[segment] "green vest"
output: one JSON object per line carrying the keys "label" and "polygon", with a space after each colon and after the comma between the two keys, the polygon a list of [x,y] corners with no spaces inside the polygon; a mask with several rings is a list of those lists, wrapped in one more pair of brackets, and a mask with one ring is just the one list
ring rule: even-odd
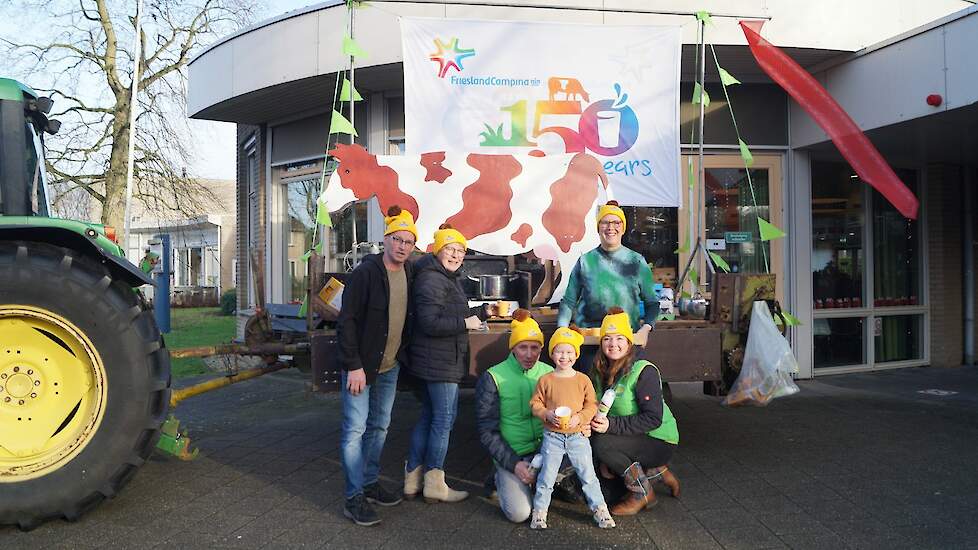
{"label": "green vest", "polygon": [[490,368],[488,372],[496,383],[500,404],[500,431],[503,438],[518,455],[525,456],[538,450],[542,442],[543,429],[542,422],[532,415],[529,402],[535,390],[538,380],[544,375],[553,371],[553,367],[539,361],[526,372],[513,355],[509,354],[506,360]]}
{"label": "green vest", "polygon": [[[639,407],[635,394],[635,386],[641,373],[646,366],[651,366],[659,372],[655,365],[645,360],[639,360],[634,363],[628,375],[616,384],[615,389],[617,396],[607,415],[616,417],[636,415],[639,411]],[[663,401],[663,407],[662,420],[660,426],[648,432],[648,436],[673,444],[679,444],[679,435],[677,423],[668,405]],[[592,371],[592,381],[599,399],[603,392],[602,383],[596,369]],[[661,388],[661,374],[660,376],[660,390]]]}

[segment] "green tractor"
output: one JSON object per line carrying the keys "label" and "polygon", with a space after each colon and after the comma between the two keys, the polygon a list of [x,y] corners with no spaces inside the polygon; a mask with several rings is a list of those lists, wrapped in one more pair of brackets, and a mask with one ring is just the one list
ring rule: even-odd
{"label": "green tractor", "polygon": [[152,453],[168,411],[170,395],[170,359],[153,315],[137,288],[152,281],[126,259],[110,227],[51,217],[44,165],[43,134],[56,132],[60,122],[47,119],[53,103],[17,81],[0,78],[0,524],[15,524],[27,530],[50,518],[75,519],[104,499],[115,495]]}

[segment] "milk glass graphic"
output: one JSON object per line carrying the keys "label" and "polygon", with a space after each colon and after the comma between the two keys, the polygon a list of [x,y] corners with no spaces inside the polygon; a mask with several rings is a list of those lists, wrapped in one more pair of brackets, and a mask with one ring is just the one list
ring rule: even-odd
{"label": "milk glass graphic", "polygon": [[599,146],[603,148],[615,148],[619,145],[620,122],[620,112],[615,110],[599,111],[596,115]]}

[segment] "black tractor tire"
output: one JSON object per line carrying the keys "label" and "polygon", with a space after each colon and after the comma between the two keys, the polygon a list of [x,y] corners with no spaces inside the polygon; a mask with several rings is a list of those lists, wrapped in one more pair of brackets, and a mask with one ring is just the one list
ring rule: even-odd
{"label": "black tractor tire", "polygon": [[43,475],[19,481],[0,481],[0,524],[17,525],[22,529],[31,529],[50,519],[62,517],[72,522],[105,499],[117,494],[153,452],[169,408],[170,388],[170,359],[152,312],[137,290],[114,277],[100,262],[77,251],[42,243],[23,241],[0,241],[0,307],[14,305],[42,308],[73,324],[86,336],[101,358],[105,376],[105,394],[101,421],[78,453]]}

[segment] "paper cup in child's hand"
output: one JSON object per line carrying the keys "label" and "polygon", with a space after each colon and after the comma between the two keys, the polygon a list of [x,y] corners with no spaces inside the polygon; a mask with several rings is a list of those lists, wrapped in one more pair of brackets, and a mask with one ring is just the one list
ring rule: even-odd
{"label": "paper cup in child's hand", "polygon": [[570,426],[570,421],[572,412],[570,408],[566,406],[562,406],[555,409],[555,415],[559,423],[559,430],[568,430]]}

